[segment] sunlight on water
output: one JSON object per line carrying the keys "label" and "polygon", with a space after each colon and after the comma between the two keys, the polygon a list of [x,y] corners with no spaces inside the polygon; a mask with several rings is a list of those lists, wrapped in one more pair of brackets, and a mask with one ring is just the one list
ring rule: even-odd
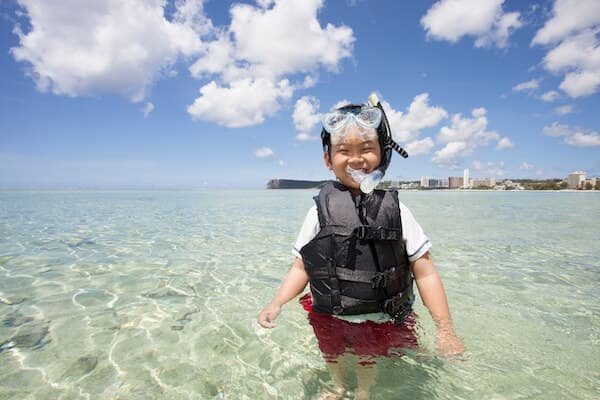
{"label": "sunlight on water", "polygon": [[[315,397],[330,378],[303,310],[295,301],[289,304],[281,315],[278,328],[268,331],[255,324],[257,312],[269,301],[292,262],[290,250],[315,191],[144,191],[0,192],[0,399],[303,399]],[[377,360],[378,380],[372,392],[373,399],[595,399],[600,397],[600,262],[598,258],[600,199],[599,193],[400,192],[401,200],[409,206],[432,240],[434,258],[444,281],[458,332],[465,340],[467,351],[463,359],[450,362],[435,356],[434,326],[418,299],[415,311],[420,315],[420,347],[395,357]]]}

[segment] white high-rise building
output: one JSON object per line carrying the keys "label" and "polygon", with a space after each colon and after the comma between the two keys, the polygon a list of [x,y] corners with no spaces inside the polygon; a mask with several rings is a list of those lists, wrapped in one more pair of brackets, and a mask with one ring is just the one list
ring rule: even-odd
{"label": "white high-rise building", "polygon": [[463,188],[467,188],[470,187],[469,176],[469,169],[467,168],[468,169],[464,169],[463,174]]}
{"label": "white high-rise building", "polygon": [[586,180],[586,176],[585,172],[581,171],[577,171],[570,173],[568,176],[568,188],[574,189],[579,188],[581,187],[583,182]]}

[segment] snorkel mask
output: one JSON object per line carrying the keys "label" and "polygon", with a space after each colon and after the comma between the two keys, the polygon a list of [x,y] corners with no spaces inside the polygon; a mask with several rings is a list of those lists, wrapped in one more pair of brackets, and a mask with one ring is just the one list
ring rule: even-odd
{"label": "snorkel mask", "polygon": [[375,129],[381,149],[381,161],[378,167],[370,173],[348,167],[347,171],[360,186],[360,190],[366,194],[370,194],[381,181],[391,161],[392,150],[396,151],[404,158],[408,157],[407,152],[398,145],[392,138],[388,120],[377,95],[373,93],[369,96],[367,105],[349,105],[341,107],[330,113],[324,115],[322,119],[323,126],[321,137],[324,151],[330,153],[332,144],[342,143],[347,135],[346,127],[351,123],[357,124],[359,134],[367,137],[373,134],[373,129]]}

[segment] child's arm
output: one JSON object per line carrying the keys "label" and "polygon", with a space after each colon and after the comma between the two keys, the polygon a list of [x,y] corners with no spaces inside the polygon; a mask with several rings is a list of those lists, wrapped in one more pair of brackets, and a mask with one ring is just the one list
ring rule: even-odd
{"label": "child's arm", "polygon": [[305,271],[303,262],[300,258],[296,258],[291,268],[284,278],[278,291],[273,299],[260,313],[258,317],[258,323],[265,328],[272,328],[277,325],[273,322],[277,317],[281,311],[281,307],[301,293],[306,286],[309,280],[307,273]]}
{"label": "child's arm", "polygon": [[453,326],[444,288],[429,252],[428,252],[412,263],[412,269],[416,284],[423,302],[428,309],[437,327],[437,346],[439,351],[445,355],[463,354],[464,350],[464,345],[459,337],[457,337]]}

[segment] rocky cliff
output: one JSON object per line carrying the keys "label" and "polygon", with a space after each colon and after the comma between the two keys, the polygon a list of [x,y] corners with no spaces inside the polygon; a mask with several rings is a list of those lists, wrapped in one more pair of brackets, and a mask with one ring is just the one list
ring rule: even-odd
{"label": "rocky cliff", "polygon": [[326,180],[324,181],[295,180],[289,179],[271,179],[267,184],[267,189],[304,189],[319,188],[329,181]]}

